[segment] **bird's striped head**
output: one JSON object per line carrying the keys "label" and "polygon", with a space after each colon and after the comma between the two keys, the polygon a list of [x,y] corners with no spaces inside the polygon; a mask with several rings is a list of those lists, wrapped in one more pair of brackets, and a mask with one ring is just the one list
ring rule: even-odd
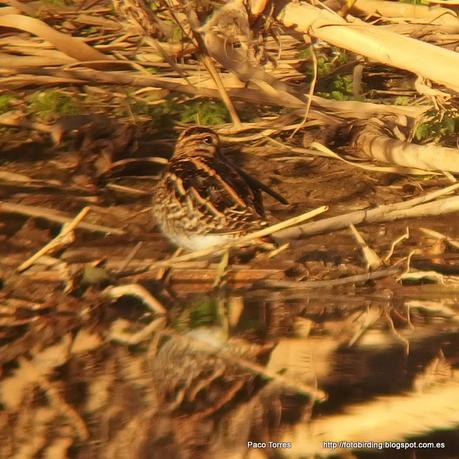
{"label": "bird's striped head", "polygon": [[213,156],[219,153],[220,141],[219,136],[212,130],[206,127],[194,126],[182,132],[177,141],[175,150],[174,157],[181,156]]}

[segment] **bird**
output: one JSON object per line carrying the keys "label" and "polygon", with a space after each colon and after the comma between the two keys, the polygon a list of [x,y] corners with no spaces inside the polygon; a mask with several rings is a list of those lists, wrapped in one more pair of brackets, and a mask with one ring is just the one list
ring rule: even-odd
{"label": "bird", "polygon": [[225,330],[218,326],[202,326],[193,329],[182,335],[171,335],[168,340],[161,345],[150,366],[153,374],[157,376],[155,383],[155,390],[164,411],[183,415],[187,414],[197,418],[207,417],[236,401],[241,402],[243,398],[250,398],[256,390],[265,385],[267,381],[256,377],[256,372],[250,371],[244,363],[250,362],[254,364],[267,359],[274,347],[273,343],[260,344],[249,342],[241,338],[228,337]]}
{"label": "bird", "polygon": [[222,154],[220,138],[212,129],[200,126],[192,126],[183,131],[177,140],[174,152],[165,169],[156,187],[153,200],[153,214],[163,233],[179,248],[195,251],[223,245],[248,233],[262,228],[268,225],[262,199],[262,191],[284,204],[289,204],[286,199],[230,161]]}

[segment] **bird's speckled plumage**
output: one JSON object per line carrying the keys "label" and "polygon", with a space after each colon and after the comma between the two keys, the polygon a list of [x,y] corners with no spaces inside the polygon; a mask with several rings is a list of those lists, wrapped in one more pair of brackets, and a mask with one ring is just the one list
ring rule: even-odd
{"label": "bird's speckled plumage", "polygon": [[265,191],[282,202],[287,203],[283,198],[224,158],[220,152],[220,143],[218,135],[210,129],[202,127],[193,127],[184,131],[178,139],[174,153],[156,189],[153,205],[154,215],[163,232],[167,236],[178,246],[193,250],[198,250],[224,243],[234,238],[267,225],[262,200],[261,192]]}

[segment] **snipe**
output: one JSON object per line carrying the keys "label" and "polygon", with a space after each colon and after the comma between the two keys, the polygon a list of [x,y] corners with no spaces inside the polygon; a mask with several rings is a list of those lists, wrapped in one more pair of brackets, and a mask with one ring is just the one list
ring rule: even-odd
{"label": "snipe", "polygon": [[284,198],[223,157],[220,151],[220,140],[217,134],[209,128],[201,127],[192,127],[185,130],[178,139],[174,153],[165,170],[156,189],[153,205],[153,213],[164,234],[179,247],[191,250],[199,250],[222,244],[267,225],[262,199],[262,191],[266,192],[282,203],[288,204]]}

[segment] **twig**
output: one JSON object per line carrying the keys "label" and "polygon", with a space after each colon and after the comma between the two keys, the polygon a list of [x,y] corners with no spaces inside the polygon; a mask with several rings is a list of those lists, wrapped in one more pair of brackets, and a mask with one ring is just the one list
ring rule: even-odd
{"label": "twig", "polygon": [[121,331],[116,329],[117,321],[113,324],[109,334],[109,339],[126,345],[131,346],[137,345],[151,337],[151,335],[159,329],[163,328],[166,324],[166,320],[163,316],[151,321],[151,322],[138,332],[131,334],[127,332]]}
{"label": "twig", "polygon": [[[37,218],[41,218],[61,224],[71,223],[74,219],[62,213],[47,208],[4,202],[0,202],[0,213],[4,212],[7,213],[15,213]],[[78,225],[80,229],[107,234],[124,235],[125,231],[115,228],[82,222]]]}
{"label": "twig", "polygon": [[410,342],[398,332],[392,319],[386,310],[384,316],[393,334],[397,339],[403,343],[405,351],[405,355],[409,356],[410,348]]}
{"label": "twig", "polygon": [[455,250],[459,250],[459,241],[455,239],[449,237],[443,234],[433,230],[426,228],[419,228],[419,230],[431,237],[432,237],[441,241],[444,241]]}
{"label": "twig", "polygon": [[367,271],[369,270],[373,270],[380,267],[382,265],[382,261],[375,251],[369,247],[364,239],[352,223],[349,226],[349,227],[354,238],[362,252],[364,258],[366,263],[366,267]]}
{"label": "twig", "polygon": [[304,117],[302,122],[292,133],[290,137],[291,139],[297,133],[299,129],[303,128],[306,123],[307,123],[312,102],[312,97],[314,93],[317,81],[318,73],[318,68],[317,57],[314,50],[313,44],[312,42],[310,47],[313,64],[312,68],[313,70],[313,77],[309,87],[308,96],[306,102],[305,112]]}
{"label": "twig", "polygon": [[409,238],[410,236],[409,227],[407,227],[405,233],[396,239],[392,242],[391,247],[388,253],[384,258],[385,263],[389,261],[393,254],[396,246],[397,245],[401,242]]}
{"label": "twig", "polygon": [[330,288],[338,286],[360,282],[366,282],[369,280],[387,277],[401,272],[402,267],[393,267],[368,273],[359,274],[337,279],[324,280],[318,281],[299,281],[277,280],[266,280],[261,282],[261,285],[268,287],[279,288],[309,289],[320,288]]}
{"label": "twig", "polygon": [[187,15],[194,37],[202,53],[201,59],[216,85],[221,98],[229,112],[235,128],[240,129],[242,125],[239,117],[233,103],[226,90],[212,60],[208,54],[206,46],[200,34],[197,30],[200,26],[198,18],[194,9],[190,8]]}
{"label": "twig", "polygon": [[167,313],[166,309],[163,306],[151,293],[139,284],[130,284],[113,287],[109,287],[104,291],[109,297],[113,299],[117,299],[123,296],[133,296],[140,299],[144,305],[145,305],[154,313],[163,315]]}
{"label": "twig", "polygon": [[334,231],[345,228],[351,224],[371,223],[380,222],[391,221],[399,219],[442,214],[459,211],[459,196],[446,198],[429,203],[440,196],[448,194],[458,189],[459,184],[455,184],[443,189],[406,201],[366,210],[357,211],[321,220],[285,230],[278,233],[276,237],[283,240],[293,239],[320,233]]}
{"label": "twig", "polygon": [[74,241],[73,230],[78,226],[88,213],[90,211],[90,207],[84,207],[78,214],[71,222],[64,224],[59,234],[54,238],[27,260],[20,265],[17,269],[18,272],[21,272],[29,268],[38,259],[42,256],[51,251],[57,248],[68,245]]}
{"label": "twig", "polygon": [[143,241],[139,241],[131,251],[121,265],[118,267],[117,272],[121,272],[125,271],[127,267],[133,259],[140,249],[143,244]]}

